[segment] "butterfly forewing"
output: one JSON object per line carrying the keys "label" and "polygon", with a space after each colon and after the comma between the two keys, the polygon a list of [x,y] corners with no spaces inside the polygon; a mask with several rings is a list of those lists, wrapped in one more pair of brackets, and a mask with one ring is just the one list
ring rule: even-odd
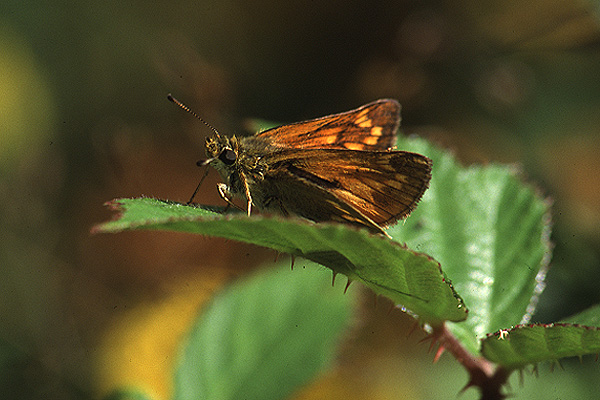
{"label": "butterfly forewing", "polygon": [[357,109],[342,113],[306,121],[286,125],[261,132],[256,136],[269,139],[274,146],[310,149],[323,148],[332,149],[361,150],[366,151],[385,150],[392,147],[395,143],[397,130],[400,123],[400,105],[397,101],[389,99],[383,99],[365,105]]}
{"label": "butterfly forewing", "polygon": [[[283,180],[286,174],[334,195],[341,203],[350,205],[352,209],[358,211],[364,225],[386,226],[409,215],[428,187],[431,176],[431,162],[427,157],[414,153],[399,151],[371,152],[329,149],[311,149],[299,150],[284,150],[273,154],[272,168],[265,178]],[[356,213],[349,213],[347,209],[340,208],[336,219],[340,218],[348,222],[358,222]]]}

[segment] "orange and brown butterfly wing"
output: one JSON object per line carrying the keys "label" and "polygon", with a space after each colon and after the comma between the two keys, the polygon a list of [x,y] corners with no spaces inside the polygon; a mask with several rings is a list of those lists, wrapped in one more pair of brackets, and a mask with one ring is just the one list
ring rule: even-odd
{"label": "orange and brown butterfly wing", "polygon": [[[287,181],[293,186],[300,183],[305,186],[302,190],[289,191],[287,187],[277,192],[282,193],[292,192],[296,196],[308,188],[322,191],[321,197],[310,194],[318,199],[332,196],[336,199],[335,206],[320,204],[329,211],[318,210],[331,214],[317,217],[301,214],[310,208],[305,204],[298,204],[298,209],[286,210],[316,221],[331,220],[366,226],[373,231],[381,231],[381,227],[387,226],[400,219],[407,217],[417,204],[428,187],[431,176],[431,160],[419,154],[401,151],[371,152],[330,149],[293,150],[289,149],[273,154],[272,166],[264,179],[277,181],[279,185],[285,185]],[[293,207],[302,201],[296,197],[292,199],[283,199],[282,204]]]}
{"label": "orange and brown butterfly wing", "polygon": [[319,148],[361,150],[366,150],[370,151],[383,150],[393,147],[396,140],[396,132],[400,123],[400,105],[396,100],[388,99],[383,99],[365,105],[355,110],[282,126],[261,132],[256,136],[268,139],[274,146],[310,149]]}

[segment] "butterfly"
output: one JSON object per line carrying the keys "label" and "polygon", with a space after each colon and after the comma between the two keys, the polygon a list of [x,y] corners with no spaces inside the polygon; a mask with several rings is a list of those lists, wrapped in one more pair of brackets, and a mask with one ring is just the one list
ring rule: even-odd
{"label": "butterfly", "polygon": [[[197,117],[213,130],[214,135],[206,139],[205,147],[207,159],[197,165],[211,165],[219,172],[224,182],[217,185],[221,197],[232,206],[234,197],[246,199],[248,216],[253,208],[286,216],[293,215],[317,222],[331,221],[365,228],[372,232],[388,236],[384,228],[410,215],[428,187],[431,177],[432,161],[421,154],[393,150],[400,121],[400,103],[391,99],[381,99],[350,111],[281,126],[263,131],[249,137],[223,136],[184,105],[169,95],[169,99]],[[188,203],[192,201],[200,185]]]}

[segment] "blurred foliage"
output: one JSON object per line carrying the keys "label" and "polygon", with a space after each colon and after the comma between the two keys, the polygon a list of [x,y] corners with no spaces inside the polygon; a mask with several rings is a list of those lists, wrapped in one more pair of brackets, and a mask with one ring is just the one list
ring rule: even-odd
{"label": "blurred foliage", "polygon": [[[244,117],[261,117],[281,121],[294,121],[349,109],[380,97],[396,97],[403,105],[404,131],[428,137],[453,149],[465,163],[495,161],[523,163],[525,173],[554,199],[554,259],[534,321],[544,322],[563,318],[600,301],[594,278],[600,271],[600,161],[600,79],[599,17],[596,2],[555,0],[458,2],[270,1],[93,2],[89,1],[20,2],[7,0],[0,4],[0,155],[0,261],[2,277],[0,288],[2,391],[4,398],[83,398],[99,390],[94,374],[97,351],[104,333],[131,309],[160,303],[190,282],[207,282],[202,295],[208,295],[225,280],[245,273],[275,255],[250,246],[165,233],[133,233],[89,238],[89,227],[109,215],[100,205],[107,198],[146,195],[186,201],[200,176],[192,164],[203,156],[202,141],[208,130],[164,100],[170,91],[223,132],[240,132]],[[400,366],[419,353],[397,336],[405,334],[407,320],[366,307],[364,336],[353,341],[336,373],[322,384],[329,395],[352,381],[354,398],[394,398],[402,381],[410,383],[416,398],[436,398],[421,389],[431,387],[437,366],[412,369]],[[525,381],[525,389],[560,379],[584,394],[595,365],[569,366],[566,371]],[[198,200],[207,204],[221,204],[210,175]]]}
{"label": "blurred foliage", "polygon": [[246,399],[269,400],[286,399],[331,367],[337,355],[337,350],[342,340],[351,331],[358,292],[343,290],[343,285],[336,286],[329,281],[330,273],[316,264],[310,263],[296,270],[288,269],[289,263],[287,259],[274,268],[268,268],[250,277],[240,280],[215,296],[194,322],[189,333],[182,342],[174,370],[173,400],[213,399]]}

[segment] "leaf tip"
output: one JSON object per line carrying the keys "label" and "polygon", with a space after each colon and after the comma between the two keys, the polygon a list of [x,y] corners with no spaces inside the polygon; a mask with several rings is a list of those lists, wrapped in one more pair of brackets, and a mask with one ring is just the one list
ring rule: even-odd
{"label": "leaf tip", "polygon": [[106,224],[110,223],[112,221],[116,221],[122,218],[123,214],[123,206],[122,199],[113,199],[102,204],[107,207],[111,211],[115,212],[111,217],[110,221],[94,225],[90,230],[90,234],[95,234],[107,232],[106,228]]}

